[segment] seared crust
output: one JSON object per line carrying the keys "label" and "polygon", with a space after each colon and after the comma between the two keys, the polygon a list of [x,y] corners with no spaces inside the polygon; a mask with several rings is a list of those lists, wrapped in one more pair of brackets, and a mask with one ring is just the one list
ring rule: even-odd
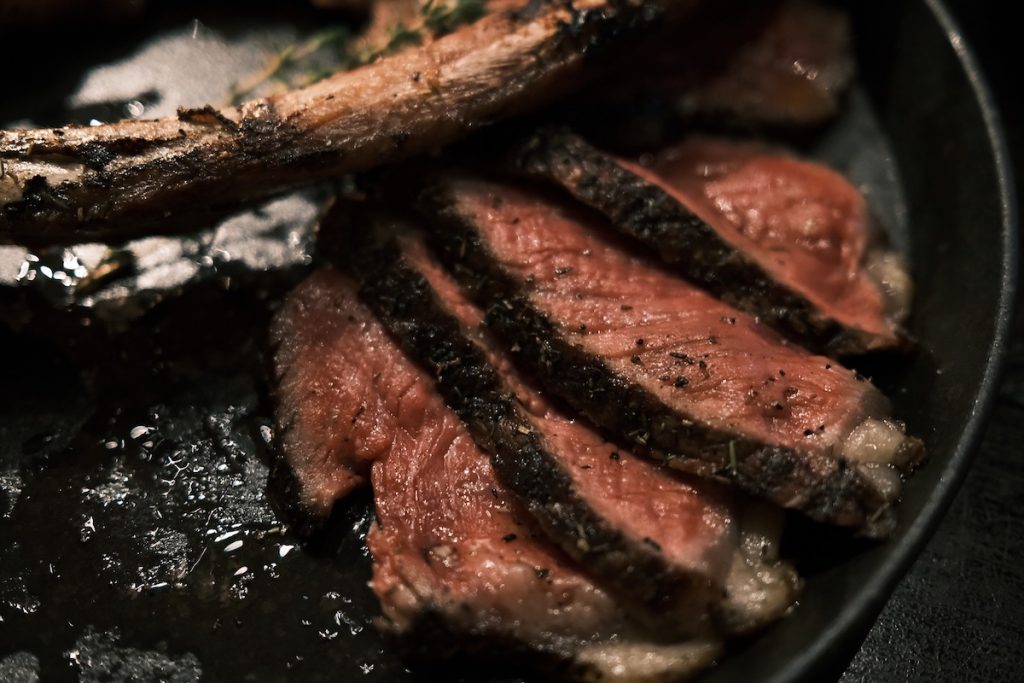
{"label": "seared crust", "polygon": [[[328,252],[351,268],[360,280],[360,295],[406,352],[431,371],[446,402],[465,423],[477,444],[490,454],[499,478],[524,504],[539,521],[547,535],[603,583],[640,610],[646,620],[674,633],[688,635],[709,631],[709,609],[720,596],[721,586],[713,585],[709,578],[671,563],[657,546],[627,535],[600,516],[576,490],[571,476],[547,449],[543,439],[478,346],[465,336],[461,324],[444,309],[425,278],[406,261],[394,241],[375,247],[352,245],[355,236],[338,229],[325,233]],[[354,221],[350,214],[347,220],[355,229],[369,234],[374,219],[363,214]]]}
{"label": "seared crust", "polygon": [[730,481],[744,491],[800,511],[818,521],[854,529],[861,535],[874,538],[886,537],[894,529],[895,517],[890,505],[848,460],[812,452],[801,452],[722,431],[683,416],[643,388],[613,373],[599,357],[593,356],[564,338],[547,316],[532,305],[522,286],[502,270],[481,240],[471,217],[460,213],[443,186],[426,191],[421,204],[436,229],[431,233],[443,261],[487,313],[487,324],[511,348],[519,348],[515,359],[528,369],[546,390],[561,397],[603,429],[629,439],[631,447],[687,472]]}
{"label": "seared crust", "polygon": [[361,170],[441,146],[494,121],[527,111],[563,94],[596,72],[593,60],[688,10],[694,0],[666,0],[640,3],[629,0],[576,0],[530,4],[521,13],[497,12],[440,39],[301,89],[220,111],[211,107],[181,111],[173,118],[54,129],[0,131],[0,241],[35,245],[121,239],[131,235],[188,229],[226,213],[241,202],[296,186]]}
{"label": "seared crust", "polygon": [[530,135],[512,147],[508,162],[516,171],[561,187],[577,199],[605,215],[616,228],[652,249],[660,259],[678,269],[680,273],[732,306],[758,316],[787,336],[817,352],[841,356],[907,345],[907,337],[897,328],[890,337],[883,337],[841,324],[795,290],[774,278],[757,262],[722,239],[715,230],[662,189],[626,169],[609,156],[569,131],[562,129],[544,129]]}

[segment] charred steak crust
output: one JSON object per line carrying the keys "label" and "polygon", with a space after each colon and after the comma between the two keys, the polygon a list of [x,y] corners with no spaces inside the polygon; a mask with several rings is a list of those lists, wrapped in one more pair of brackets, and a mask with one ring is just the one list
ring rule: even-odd
{"label": "charred steak crust", "polygon": [[576,490],[571,477],[551,453],[481,350],[463,334],[461,324],[441,307],[427,281],[403,259],[398,246],[392,242],[382,246],[353,248],[351,235],[345,245],[328,246],[327,251],[344,260],[360,281],[360,296],[407,353],[430,370],[436,378],[439,392],[468,428],[476,443],[491,455],[496,474],[538,520],[547,535],[621,597],[640,609],[646,620],[688,635],[709,629],[709,610],[721,591],[706,577],[671,564],[658,547],[627,535],[600,516]]}
{"label": "charred steak crust", "polygon": [[[626,169],[609,156],[570,131],[557,128],[548,128],[531,134],[514,145],[508,154],[507,163],[517,172],[557,185],[585,204],[605,215],[615,227],[650,248],[665,262],[679,269],[682,274],[732,306],[758,316],[787,336],[815,351],[840,356],[862,353],[879,345],[870,333],[843,325],[823,312],[804,296],[776,280],[755,261],[722,239],[713,228],[662,189]],[[905,346],[908,340],[900,334],[900,343]]]}
{"label": "charred steak crust", "polygon": [[434,225],[430,236],[447,267],[486,311],[486,322],[516,353],[516,359],[550,392],[560,396],[595,423],[612,433],[628,436],[632,450],[663,460],[684,471],[730,481],[742,490],[789,508],[797,509],[817,521],[855,529],[858,534],[870,538],[885,538],[895,527],[895,515],[890,505],[845,458],[807,453],[738,436],[695,421],[681,420],[677,413],[652,394],[614,374],[602,360],[577,347],[560,335],[551,320],[532,305],[520,284],[501,270],[467,217],[459,213],[444,186],[436,186],[424,192],[418,204]]}

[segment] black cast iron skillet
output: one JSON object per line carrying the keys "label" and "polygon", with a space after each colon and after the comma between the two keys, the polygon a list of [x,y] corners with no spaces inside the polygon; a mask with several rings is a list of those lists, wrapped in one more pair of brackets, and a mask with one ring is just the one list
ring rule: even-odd
{"label": "black cast iron skillet", "polygon": [[899,528],[889,542],[862,550],[842,563],[810,576],[798,610],[736,657],[723,663],[707,681],[737,680],[754,672],[759,680],[818,680],[839,673],[855,652],[889,596],[938,525],[968,469],[995,394],[1012,311],[1017,270],[1017,214],[1008,154],[995,105],[975,60],[950,15],[939,1],[856,3],[856,37],[862,77],[894,153],[902,181],[910,232],[910,253],[916,289],[912,327],[920,349],[896,380],[900,389],[893,393],[895,412],[907,420],[909,430],[924,437],[931,460],[908,484],[901,503]]}
{"label": "black cast iron skillet", "polygon": [[[369,563],[361,543],[370,514],[366,498],[355,500],[335,515],[334,531],[301,551],[273,512],[265,488],[270,453],[263,436],[270,421],[263,335],[271,308],[302,268],[290,268],[254,287],[224,286],[242,280],[225,249],[191,241],[180,261],[212,259],[205,278],[118,329],[85,310],[62,314],[30,287],[0,286],[0,575],[0,680],[41,674],[44,680],[250,680],[352,680],[517,679],[503,667],[407,669],[369,623],[380,610],[366,584]],[[907,485],[896,535],[885,544],[857,544],[793,523],[787,535],[808,584],[796,612],[755,639],[738,645],[704,680],[823,680],[841,673],[892,591],[941,519],[969,465],[995,390],[1007,334],[1016,274],[1016,218],[1006,153],[996,112],[973,59],[939,0],[852,2],[863,89],[851,99],[851,113],[809,149],[858,179],[912,262],[916,291],[911,329],[920,346],[911,358],[870,370],[893,396],[897,413],[927,444],[932,459]],[[326,17],[259,5],[235,17],[200,5],[160,10],[146,23],[100,34],[73,32],[63,39],[67,52],[43,54],[9,75],[0,121],[30,117],[42,125],[120,116],[129,80],[146,107],[175,105],[152,96],[150,86],[198,98],[219,69],[244,69],[251,52],[290,38],[268,32],[268,27],[297,25],[309,30]],[[266,241],[296,248],[285,234],[307,204],[273,214],[283,227],[263,234]],[[64,97],[86,78],[112,101],[69,105]],[[6,36],[8,54],[35,54],[31,36]]]}

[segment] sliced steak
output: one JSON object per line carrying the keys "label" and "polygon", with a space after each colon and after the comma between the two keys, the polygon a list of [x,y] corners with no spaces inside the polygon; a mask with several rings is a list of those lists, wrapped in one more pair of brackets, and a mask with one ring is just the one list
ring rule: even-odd
{"label": "sliced steak", "polygon": [[[752,255],[778,281],[787,283],[826,316],[863,336],[871,335],[874,347],[899,343],[899,328],[909,312],[911,289],[909,275],[898,256],[872,243],[878,236],[863,194],[844,177],[829,168],[756,143],[745,143],[709,138],[693,138],[662,152],[647,169],[633,165],[634,172],[661,186],[715,229],[739,251]],[[888,262],[899,272],[899,277],[880,278],[879,263]]]}
{"label": "sliced steak", "polygon": [[909,280],[896,257],[880,252],[869,260],[876,266],[888,263],[887,296],[867,268],[864,250],[870,234],[869,212],[860,193],[838,174],[822,166],[750,146],[696,140],[668,151],[649,169],[608,155],[566,130],[545,130],[530,137],[513,152],[513,165],[521,171],[559,185],[581,201],[606,215],[617,229],[653,249],[660,258],[687,277],[730,304],[764,319],[788,336],[816,350],[841,355],[905,346],[907,340],[899,327],[909,299]]}
{"label": "sliced steak", "polygon": [[342,277],[333,271],[320,271],[299,285],[288,297],[272,323],[271,338],[275,346],[274,363],[276,378],[276,436],[278,449],[285,454],[295,488],[293,496],[301,514],[317,519],[326,519],[335,503],[368,481],[371,463],[391,450],[390,424],[380,422],[388,417],[377,395],[367,394],[364,387],[375,381],[394,383],[391,376],[400,370],[383,354],[366,354],[367,349],[390,348],[390,342],[367,310],[356,303]]}
{"label": "sliced steak", "polygon": [[[545,665],[561,667],[575,677],[606,680],[660,680],[684,675],[710,663],[719,649],[712,641],[675,643],[651,634],[567,558],[539,536],[530,516],[497,478],[490,461],[437,392],[430,377],[406,358],[357,299],[354,282],[334,271],[320,271],[305,282],[286,305],[293,311],[278,318],[278,333],[319,326],[325,315],[329,332],[311,334],[294,344],[307,347],[303,355],[292,354],[290,365],[297,378],[321,372],[356,397],[362,409],[345,410],[315,423],[320,437],[334,443],[334,465],[341,470],[373,460],[371,475],[378,518],[367,539],[375,563],[371,585],[381,601],[387,631],[402,637],[417,655],[442,657],[467,649],[492,650],[495,645],[540,655]],[[330,468],[292,459],[305,491],[339,490],[331,483],[319,484]],[[301,394],[297,400],[322,403],[328,410],[339,394],[336,389],[331,393]],[[352,344],[325,346],[314,340],[322,336]],[[327,356],[338,356],[325,371]],[[340,365],[359,369],[337,372]],[[293,309],[302,309],[307,316],[296,316]]]}
{"label": "sliced steak", "polygon": [[[351,262],[363,278],[360,293],[410,353],[432,369],[447,403],[462,417],[479,445],[492,453],[497,475],[533,514],[550,537],[620,596],[641,608],[659,628],[683,635],[720,630],[718,613],[738,611],[722,603],[734,556],[741,554],[737,507],[725,491],[710,483],[684,479],[611,444],[585,424],[563,414],[525,381],[495,340],[482,329],[482,313],[463,296],[455,282],[436,265],[417,234],[399,225],[400,236],[381,249],[350,253]],[[772,600],[744,605],[745,623],[756,627],[782,614],[796,597],[796,576],[787,565],[758,559],[757,575],[776,588]],[[349,222],[367,229],[366,219]],[[390,233],[397,227],[392,222],[384,229]],[[350,246],[353,238],[338,240]]]}
{"label": "sliced steak", "polygon": [[745,490],[825,522],[850,527],[867,536],[885,536],[895,519],[890,508],[901,486],[895,466],[906,466],[922,454],[921,442],[904,436],[902,427],[889,420],[889,403],[870,383],[834,362],[787,344],[761,323],[627,251],[598,215],[537,190],[455,174],[439,182],[424,200],[439,229],[433,232],[450,267],[487,309],[487,322],[546,388],[613,434],[687,471],[730,480]]}

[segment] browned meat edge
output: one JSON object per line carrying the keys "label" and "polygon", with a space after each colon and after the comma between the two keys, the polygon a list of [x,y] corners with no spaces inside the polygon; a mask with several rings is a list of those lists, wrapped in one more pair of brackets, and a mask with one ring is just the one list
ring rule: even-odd
{"label": "browned meat edge", "polygon": [[[527,136],[512,147],[507,161],[516,171],[561,187],[578,200],[604,214],[617,229],[646,245],[663,261],[678,269],[680,273],[732,306],[758,316],[790,338],[817,352],[841,356],[863,353],[884,346],[886,342],[865,331],[844,326],[795,290],[775,279],[754,260],[722,239],[715,230],[662,189],[622,167],[616,160],[569,131],[562,129],[545,129]],[[909,343],[902,331],[897,331],[899,344],[904,347]]]}
{"label": "browned meat edge", "polygon": [[[328,217],[323,241],[328,251],[355,272],[360,281],[360,296],[404,349],[435,376],[440,394],[467,426],[476,443],[491,455],[497,476],[525,505],[558,544],[616,593],[642,609],[648,620],[678,631],[696,623],[706,628],[705,610],[717,596],[707,578],[670,564],[658,549],[626,535],[603,519],[575,490],[571,479],[556,457],[546,451],[532,425],[481,350],[464,335],[460,322],[444,310],[427,281],[404,260],[397,245],[391,242],[375,248],[353,248],[354,235],[340,236],[346,231],[329,229],[334,222]],[[358,230],[367,231],[372,219],[363,215],[354,220],[350,215],[345,219]],[[701,608],[693,615],[694,604]]]}
{"label": "browned meat edge", "polygon": [[[425,191],[420,205],[435,226],[431,236],[450,271],[457,277],[486,312],[486,323],[511,347],[518,346],[517,360],[530,370],[546,390],[565,399],[596,424],[613,433],[630,439],[632,450],[671,460],[669,464],[700,475],[728,480],[745,491],[785,506],[789,500],[805,499],[799,509],[814,520],[851,528],[864,537],[884,538],[895,528],[894,510],[846,459],[802,452],[725,432],[682,417],[658,398],[613,373],[601,359],[583,351],[561,336],[547,316],[532,306],[519,284],[503,272],[481,241],[475,227],[453,207],[443,188]],[[694,454],[685,458],[671,454],[681,453]]]}
{"label": "browned meat edge", "polygon": [[301,89],[223,110],[208,107],[181,111],[173,118],[53,129],[0,131],[0,241],[35,245],[121,239],[137,234],[191,229],[247,201],[291,187],[362,170],[439,147],[492,122],[526,111],[564,95],[596,73],[595,62],[684,13],[696,0],[663,0],[639,3],[628,0],[573,0],[564,2],[528,3],[524,11],[494,13],[448,36]]}

